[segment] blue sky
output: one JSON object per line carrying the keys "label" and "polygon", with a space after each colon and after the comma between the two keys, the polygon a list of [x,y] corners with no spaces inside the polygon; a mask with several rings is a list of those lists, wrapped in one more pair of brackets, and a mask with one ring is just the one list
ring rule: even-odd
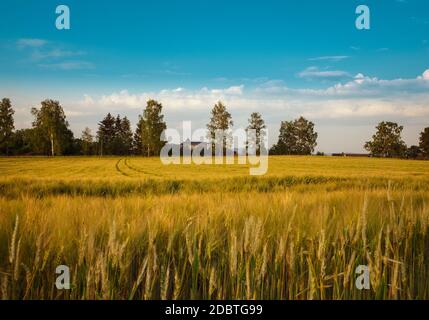
{"label": "blue sky", "polygon": [[[147,98],[153,97],[163,101],[168,125],[177,128],[182,120],[192,120],[196,127],[205,126],[212,103],[222,98],[231,110],[237,126],[245,126],[249,113],[260,111],[269,125],[271,142],[275,142],[280,121],[291,119],[302,114],[314,121],[319,132],[319,149],[327,152],[348,151],[361,152],[364,141],[372,135],[374,124],[384,119],[398,121],[406,126],[405,135],[406,142],[415,144],[422,128],[429,125],[429,69],[429,3],[425,0],[373,0],[209,1],[205,0],[159,1],[41,1],[7,0],[0,3],[1,18],[0,23],[0,95],[10,97],[15,105],[17,127],[29,126],[31,122],[30,108],[46,97],[61,100],[72,128],[77,136],[86,125],[96,130],[96,124],[106,112],[121,113],[136,122]],[[367,4],[371,11],[371,30],[360,31],[355,28],[355,9],[360,4]],[[60,4],[68,5],[71,12],[71,30],[56,30],[55,25],[55,7]]]}

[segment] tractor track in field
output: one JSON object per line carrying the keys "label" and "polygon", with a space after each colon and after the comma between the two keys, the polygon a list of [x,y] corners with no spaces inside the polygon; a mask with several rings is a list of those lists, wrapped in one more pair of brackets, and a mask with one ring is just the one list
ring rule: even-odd
{"label": "tractor track in field", "polygon": [[124,163],[126,167],[133,171],[140,173],[142,173],[146,175],[156,176],[158,177],[162,177],[162,175],[145,171],[144,170],[133,167],[130,163],[129,165],[128,159],[124,159]]}
{"label": "tractor track in field", "polygon": [[116,166],[116,170],[121,174],[128,177],[132,177],[129,174],[124,171],[120,169],[119,165],[122,160],[125,160],[121,158],[117,161]]}
{"label": "tractor track in field", "polygon": [[130,165],[127,158],[120,158],[116,163],[115,168],[116,166],[116,171],[120,173],[122,175],[131,178],[138,178],[128,173],[124,170],[120,168],[120,165],[122,161],[125,166],[125,167],[133,172],[138,173],[142,173],[145,175],[149,176],[153,176],[162,177],[162,175],[155,173],[148,172],[138,168],[133,167],[131,164]]}

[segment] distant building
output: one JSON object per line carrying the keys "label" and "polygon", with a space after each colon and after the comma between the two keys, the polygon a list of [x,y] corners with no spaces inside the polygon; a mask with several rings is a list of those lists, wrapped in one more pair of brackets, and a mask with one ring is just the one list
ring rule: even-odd
{"label": "distant building", "polygon": [[337,157],[370,157],[370,154],[351,153],[333,153],[332,156]]}
{"label": "distant building", "polygon": [[191,148],[191,150],[195,149],[198,146],[202,144],[204,146],[206,146],[208,144],[204,142],[189,141],[191,140],[187,139],[186,141],[180,144],[181,151],[185,147]]}
{"label": "distant building", "polygon": [[180,154],[184,156],[185,150],[187,154],[191,154],[197,147],[202,147],[201,154],[202,155],[204,155],[204,153],[207,149],[208,148],[208,144],[204,142],[194,141],[190,141],[188,138],[186,141],[180,144]]}
{"label": "distant building", "polygon": [[[209,149],[210,145],[206,142],[194,141],[190,141],[188,138],[186,141],[180,144],[180,154],[184,156],[184,151],[188,151],[185,153],[190,154],[198,147],[200,148],[200,156],[204,156],[206,152],[210,152]],[[239,150],[234,148],[233,152],[234,156],[238,156],[239,154]]]}

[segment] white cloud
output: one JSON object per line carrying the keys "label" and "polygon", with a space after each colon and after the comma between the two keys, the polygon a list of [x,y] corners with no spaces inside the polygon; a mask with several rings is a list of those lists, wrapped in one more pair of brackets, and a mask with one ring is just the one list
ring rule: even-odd
{"label": "white cloud", "polygon": [[94,69],[94,65],[92,63],[84,61],[63,61],[65,62],[53,63],[46,63],[38,64],[39,67],[54,70],[63,70],[67,71],[72,70],[93,69]]}
{"label": "white cloud", "polygon": [[81,102],[82,105],[89,106],[94,105],[96,103],[94,99],[89,95],[88,94],[84,94],[84,98]]}
{"label": "white cloud", "polygon": [[399,78],[390,80],[380,79],[376,77],[368,77],[360,73],[354,77],[354,79],[344,84],[340,83],[325,90],[324,93],[329,95],[352,96],[386,96],[391,97],[401,95],[410,95],[429,92],[429,70],[426,70],[422,75],[415,78],[407,79]]}
{"label": "white cloud", "polygon": [[85,52],[83,51],[76,51],[57,49],[59,48],[45,51],[35,50],[31,55],[31,57],[35,60],[40,60],[52,58],[59,58],[75,56],[80,56],[85,54]]}
{"label": "white cloud", "polygon": [[429,80],[429,69],[428,69],[421,75],[423,76],[419,77],[419,79],[428,80]]}
{"label": "white cloud", "polygon": [[157,92],[146,92],[138,94],[131,94],[128,90],[124,90],[107,95],[103,95],[97,98],[89,95],[84,95],[84,99],[78,104],[85,106],[106,107],[123,106],[131,109],[138,108],[143,108],[148,100],[152,98],[159,100],[168,108],[177,110],[186,109],[200,109],[205,106],[210,105],[220,100],[230,101],[239,99],[243,93],[244,85],[239,85],[221,89],[210,89],[206,87],[196,90],[190,91],[180,87],[175,89],[164,89]]}
{"label": "white cloud", "polygon": [[310,61],[327,61],[336,62],[350,58],[349,56],[342,55],[339,55],[335,56],[324,56],[307,59]]}
{"label": "white cloud", "polygon": [[22,48],[23,47],[41,47],[47,44],[48,42],[47,40],[32,38],[23,38],[17,40],[17,46]]}
{"label": "white cloud", "polygon": [[130,94],[127,90],[123,90],[118,93],[113,93],[109,95],[103,95],[100,99],[96,100],[89,96],[85,97],[86,101],[90,101],[92,105],[111,106],[119,105],[130,108],[139,108],[143,106],[149,98],[149,95],[144,93],[140,95]]}
{"label": "white cloud", "polygon": [[410,118],[429,117],[429,110],[425,102],[419,99],[402,100],[402,99],[393,101],[388,99],[359,99],[357,100],[328,100],[308,103],[306,107],[308,110],[304,111],[303,115],[310,118],[323,119],[336,119],[347,118],[351,119],[362,118],[385,117],[383,116],[402,118]]}
{"label": "white cloud", "polygon": [[210,91],[214,94],[219,94],[242,95],[243,93],[244,86],[242,85],[238,86],[232,86],[228,88],[224,89],[213,89]]}
{"label": "white cloud", "polygon": [[[21,50],[29,56],[25,61],[36,65],[41,68],[55,70],[70,70],[93,69],[95,64],[87,61],[71,60],[72,57],[81,56],[86,54],[86,52],[79,50],[62,49],[62,44],[41,39],[24,38],[16,40],[17,48]],[[67,58],[71,59],[67,60]]]}
{"label": "white cloud", "polygon": [[310,117],[323,118],[348,118],[353,119],[363,117],[378,117],[387,116],[411,118],[416,118],[429,117],[429,70],[426,70],[422,75],[415,78],[407,79],[402,78],[389,80],[368,77],[360,73],[355,76],[354,79],[345,83],[339,83],[325,89],[291,89],[287,87],[278,86],[262,88],[258,89],[271,95],[276,94],[285,98],[293,102],[292,108],[300,108],[304,114]]}
{"label": "white cloud", "polygon": [[242,85],[218,89],[210,89],[206,87],[196,90],[188,90],[184,88],[166,89],[155,92],[131,93],[125,90],[107,95],[97,96],[86,95],[78,104],[82,110],[105,112],[109,110],[140,110],[144,108],[148,99],[153,98],[163,103],[166,113],[173,112],[176,118],[186,119],[196,113],[208,113],[216,101],[222,100],[232,112],[243,115],[243,122],[251,111],[258,111],[278,121],[303,115],[313,119],[348,119],[352,122],[362,118],[379,119],[392,117],[403,120],[408,119],[429,120],[429,70],[426,70],[422,75],[413,79],[396,79],[388,80],[368,77],[362,74],[357,74],[352,80],[322,89],[295,89],[289,88],[280,81],[270,81],[256,88],[244,90]]}
{"label": "white cloud", "polygon": [[347,77],[350,75],[347,72],[339,70],[321,70],[317,67],[313,66],[307,68],[298,74],[299,78],[316,79],[324,79],[322,78],[329,79],[337,79]]}

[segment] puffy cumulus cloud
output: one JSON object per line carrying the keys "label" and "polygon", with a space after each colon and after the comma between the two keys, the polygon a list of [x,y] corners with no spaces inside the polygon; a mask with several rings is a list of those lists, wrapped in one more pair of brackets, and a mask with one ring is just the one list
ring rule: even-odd
{"label": "puffy cumulus cloud", "polygon": [[80,101],[79,105],[84,106],[89,106],[101,108],[119,106],[125,108],[144,108],[148,99],[155,99],[160,101],[169,109],[175,109],[179,110],[186,109],[200,109],[213,104],[220,100],[230,101],[245,100],[249,100],[246,98],[239,98],[243,95],[244,85],[234,86],[222,89],[210,89],[206,87],[198,90],[187,90],[181,87],[174,89],[164,89],[157,92],[146,92],[138,94],[132,94],[125,90],[107,95],[103,95],[99,97],[95,97],[90,95],[84,95],[84,99]]}
{"label": "puffy cumulus cloud", "polygon": [[385,97],[408,96],[416,94],[427,94],[429,91],[429,70],[426,70],[423,74],[415,78],[405,79],[401,78],[388,80],[366,76],[359,72],[352,80],[345,82],[340,82],[332,86],[322,89],[293,89],[286,86],[281,82],[270,82],[258,87],[257,91],[271,94],[288,95],[297,95],[302,97],[335,98],[353,98],[376,97]]}
{"label": "puffy cumulus cloud", "polygon": [[215,89],[211,90],[212,93],[217,94],[227,94],[236,95],[240,95],[244,92],[243,91],[244,86],[242,85],[238,86],[232,86],[226,89]]}
{"label": "puffy cumulus cloud", "polygon": [[335,119],[346,118],[350,119],[363,118],[381,118],[385,116],[391,117],[395,117],[399,119],[429,117],[429,109],[425,102],[418,99],[404,100],[395,100],[395,101],[379,99],[361,99],[357,100],[329,100],[317,102],[309,102],[305,105],[306,107],[302,114],[310,118],[321,119]]}
{"label": "puffy cumulus cloud", "polygon": [[409,95],[429,92],[429,70],[426,70],[422,75],[411,79],[406,79],[400,78],[389,80],[379,79],[376,77],[368,77],[360,73],[355,76],[353,80],[343,84],[340,83],[321,92],[332,96],[338,95],[343,96],[388,96]]}
{"label": "puffy cumulus cloud", "polygon": [[429,80],[429,69],[428,69],[422,74],[422,76],[418,78],[424,80]]}
{"label": "puffy cumulus cloud", "polygon": [[123,90],[118,93],[113,93],[109,95],[103,95],[100,99],[96,100],[90,96],[86,96],[86,100],[92,101],[92,105],[96,104],[103,106],[113,106],[118,105],[131,108],[140,108],[149,98],[148,94],[142,94],[138,95],[134,94],[130,94],[127,90]]}
{"label": "puffy cumulus cloud", "polygon": [[429,69],[417,78],[385,80],[358,74],[349,81],[331,86],[324,89],[295,89],[287,87],[282,81],[271,80],[254,88],[243,90],[245,86],[241,85],[218,89],[211,89],[206,87],[196,90],[189,90],[184,88],[166,89],[157,92],[131,93],[125,90],[107,95],[97,96],[85,95],[79,104],[81,111],[86,109],[90,112],[105,112],[112,110],[138,110],[143,109],[148,99],[156,99],[163,103],[165,112],[174,114],[175,118],[180,117],[184,119],[193,114],[206,114],[218,100],[222,100],[233,113],[243,116],[244,122],[251,111],[258,111],[273,120],[286,119],[302,115],[315,119],[347,119],[395,117],[399,119],[429,119]]}
{"label": "puffy cumulus cloud", "polygon": [[429,118],[429,70],[426,70],[422,75],[415,78],[407,79],[400,78],[391,80],[379,79],[375,77],[369,77],[359,73],[350,81],[343,83],[339,83],[325,89],[293,89],[278,86],[263,88],[266,92],[275,93],[294,99],[300,103],[301,107],[297,104],[291,109],[300,108],[303,114],[315,118],[346,118],[377,117],[390,116],[400,118]]}

